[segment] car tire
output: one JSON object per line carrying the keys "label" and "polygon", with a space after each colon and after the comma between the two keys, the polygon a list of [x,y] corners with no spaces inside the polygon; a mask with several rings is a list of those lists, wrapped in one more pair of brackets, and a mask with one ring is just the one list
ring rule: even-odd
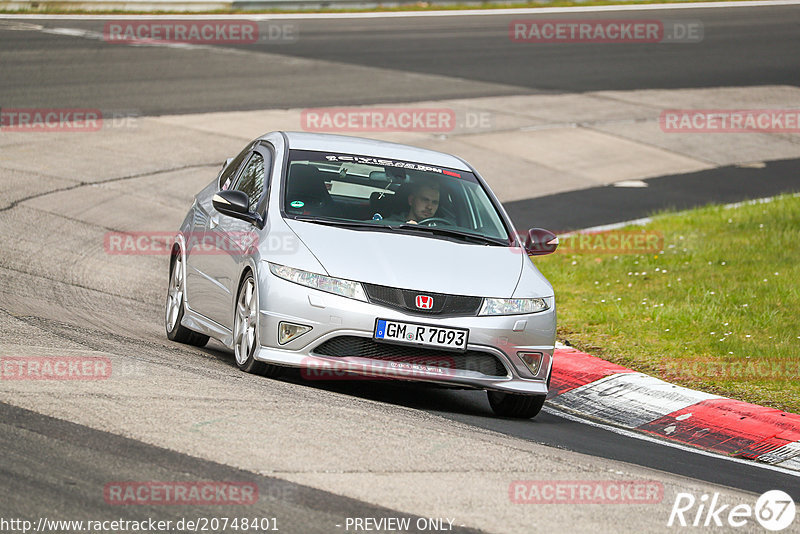
{"label": "car tire", "polygon": [[178,251],[171,257],[169,283],[165,308],[165,328],[168,339],[177,342],[202,347],[208,343],[209,336],[190,330],[180,324],[184,314],[185,286],[182,254]]}
{"label": "car tire", "polygon": [[[529,395],[510,394],[499,392],[487,391],[489,402],[496,415],[505,417],[520,418],[526,419],[535,417],[541,410],[548,395],[537,395],[533,396]],[[551,367],[546,382],[549,390],[552,377],[552,369]]]}
{"label": "car tire", "polygon": [[259,346],[259,317],[258,292],[253,275],[249,270],[240,283],[234,308],[234,324],[233,339],[236,364],[244,372],[270,377],[277,377],[282,373],[283,369],[277,366],[258,361],[254,358],[255,352]]}
{"label": "car tire", "polygon": [[534,417],[540,412],[546,399],[546,395],[529,395],[513,394],[494,391],[487,391],[488,400],[491,407],[495,414],[502,417],[518,418],[527,419]]}

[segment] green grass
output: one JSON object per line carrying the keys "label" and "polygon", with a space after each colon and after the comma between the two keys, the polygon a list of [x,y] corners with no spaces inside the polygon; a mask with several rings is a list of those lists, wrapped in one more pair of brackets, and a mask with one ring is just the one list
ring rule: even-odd
{"label": "green grass", "polygon": [[649,374],[697,389],[800,414],[800,196],[780,196],[770,202],[750,203],[737,207],[710,206],[685,212],[659,214],[645,227],[630,227],[625,230],[660,232],[663,236],[663,248],[655,254],[617,254],[594,251],[565,251],[533,260],[555,288],[558,311],[558,337],[578,349]]}
{"label": "green grass", "polygon": [[465,2],[461,4],[438,4],[434,2],[419,1],[415,3],[396,6],[385,6],[379,5],[374,8],[330,8],[308,9],[282,9],[278,8],[253,10],[238,9],[234,10],[190,11],[159,10],[145,11],[115,10],[89,10],[75,9],[56,2],[41,2],[37,8],[16,10],[0,9],[0,14],[85,14],[89,15],[110,14],[206,14],[239,14],[243,15],[265,13],[330,13],[375,12],[432,11],[475,9],[539,8],[550,7],[596,6],[642,4],[686,3],[703,2],[720,2],[728,0],[573,0],[542,0],[538,1],[498,3],[490,3],[486,2],[476,3]]}

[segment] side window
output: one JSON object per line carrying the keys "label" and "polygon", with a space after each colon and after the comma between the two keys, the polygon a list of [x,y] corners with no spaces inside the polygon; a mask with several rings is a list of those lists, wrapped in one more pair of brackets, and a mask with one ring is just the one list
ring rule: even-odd
{"label": "side window", "polygon": [[491,214],[495,211],[489,199],[486,195],[477,194],[477,185],[470,185],[464,189],[467,192],[471,206],[472,214],[474,220],[477,227],[475,229],[487,234],[503,238],[505,233],[502,227],[498,226],[500,224],[498,216],[492,217]]}
{"label": "side window", "polygon": [[250,159],[231,188],[246,193],[249,199],[249,209],[251,212],[256,211],[258,203],[264,189],[265,176],[264,159],[259,153],[253,153]]}
{"label": "side window", "polygon": [[226,190],[230,189],[231,183],[233,181],[236,172],[245,158],[250,153],[250,146],[235,157],[226,167],[219,176],[218,186],[220,190]]}

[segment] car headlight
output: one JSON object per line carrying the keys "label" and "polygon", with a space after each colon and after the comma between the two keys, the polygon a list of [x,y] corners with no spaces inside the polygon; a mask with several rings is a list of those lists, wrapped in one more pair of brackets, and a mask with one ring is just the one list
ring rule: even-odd
{"label": "car headlight", "polygon": [[357,282],[336,278],[301,270],[277,264],[269,263],[270,270],[274,275],[291,282],[323,291],[334,294],[367,302],[366,294],[361,284]]}
{"label": "car headlight", "polygon": [[482,305],[479,315],[506,315],[527,314],[539,312],[547,310],[550,306],[545,298],[523,298],[513,299],[485,298]]}

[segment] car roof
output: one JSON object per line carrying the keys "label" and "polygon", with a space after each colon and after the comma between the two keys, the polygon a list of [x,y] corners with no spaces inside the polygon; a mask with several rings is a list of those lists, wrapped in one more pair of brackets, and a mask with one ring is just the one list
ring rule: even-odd
{"label": "car roof", "polygon": [[303,132],[283,132],[288,140],[289,149],[294,149],[333,152],[399,160],[457,169],[464,171],[471,171],[464,161],[454,156],[444,153],[401,144],[364,138],[340,135]]}

